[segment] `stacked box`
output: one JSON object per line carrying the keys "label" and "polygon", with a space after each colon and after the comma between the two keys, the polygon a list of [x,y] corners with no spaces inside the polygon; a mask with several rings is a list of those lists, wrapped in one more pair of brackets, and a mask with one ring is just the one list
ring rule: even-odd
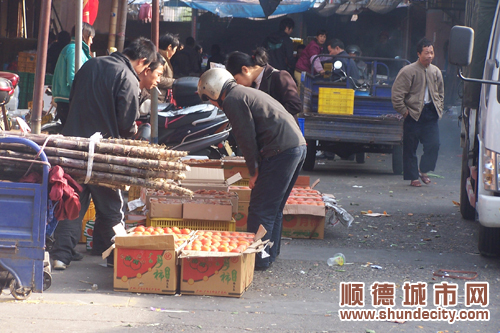
{"label": "stacked box", "polygon": [[251,190],[248,186],[235,186],[230,186],[229,191],[234,192],[238,194],[238,211],[235,216],[236,226],[236,231],[247,231],[247,227],[248,209],[250,200]]}
{"label": "stacked box", "polygon": [[147,226],[167,228],[168,227],[177,227],[181,229],[185,228],[193,230],[202,229],[207,229],[221,231],[236,231],[236,223],[234,219],[227,221],[198,220],[190,219],[163,218],[151,218],[148,216],[146,224]]}

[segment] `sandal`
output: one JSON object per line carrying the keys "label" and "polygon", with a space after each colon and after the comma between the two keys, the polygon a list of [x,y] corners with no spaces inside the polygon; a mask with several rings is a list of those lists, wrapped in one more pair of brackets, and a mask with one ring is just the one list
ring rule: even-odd
{"label": "sandal", "polygon": [[413,180],[412,182],[411,180],[410,186],[419,187],[423,186],[422,185],[420,181],[418,180]]}
{"label": "sandal", "polygon": [[424,175],[420,173],[420,175],[419,173],[421,179],[424,184],[430,184],[431,182],[430,178],[426,175]]}

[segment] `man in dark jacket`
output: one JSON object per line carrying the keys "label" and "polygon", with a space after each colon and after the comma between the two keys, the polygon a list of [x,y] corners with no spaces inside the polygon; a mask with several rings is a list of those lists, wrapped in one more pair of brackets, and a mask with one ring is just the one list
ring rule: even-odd
{"label": "man in dark jacket", "polygon": [[231,74],[226,69],[211,69],[201,76],[198,86],[198,94],[202,99],[222,108],[231,123],[236,140],[243,153],[250,175],[249,187],[252,189],[247,222],[249,232],[256,232],[261,224],[267,231],[264,240],[270,239],[273,245],[268,251],[270,256],[263,258],[262,253],[256,256],[256,269],[265,270],[274,262],[280,251],[280,245],[283,214],[283,209],[294,184],[298,176],[306,155],[306,143],[294,118],[280,103],[264,92],[237,84]]}
{"label": "man in dark jacket", "polygon": [[[139,94],[140,90],[138,74],[142,73],[152,61],[156,60],[156,48],[150,40],[145,38],[137,38],[122,53],[116,52],[110,55],[91,59],[84,64],[75,76],[70,95],[70,101],[68,118],[62,132],[63,135],[89,138],[98,131],[105,138],[131,137],[137,130],[135,123],[139,110]],[[59,226],[64,226],[56,236],[56,241],[51,255],[54,260],[54,268],[64,270],[72,260],[72,251],[79,238],[82,220],[89,206],[92,197],[96,211],[96,219],[94,229],[92,254],[99,255],[112,244],[111,239],[115,234],[112,227],[123,222],[123,201],[120,190],[94,185],[82,184],[83,190],[80,194],[81,211],[78,219],[69,221],[60,221]],[[112,264],[112,255],[107,262]]]}
{"label": "man in dark jacket", "polygon": [[293,43],[290,37],[290,35],[293,31],[295,25],[293,19],[287,17],[281,20],[279,30],[266,38],[263,44],[264,48],[266,48],[269,55],[269,64],[273,67],[279,70],[285,70],[290,71],[295,63],[293,56]]}
{"label": "man in dark jacket", "polygon": [[344,50],[345,48],[344,44],[341,40],[337,39],[333,39],[329,41],[327,48],[330,55],[334,55],[333,62],[337,61],[337,60],[342,62],[342,66],[341,70],[333,70],[332,77],[333,81],[344,77],[344,74],[340,72],[342,71],[356,81],[359,80],[359,74],[356,64],[352,58],[350,58],[348,53]]}

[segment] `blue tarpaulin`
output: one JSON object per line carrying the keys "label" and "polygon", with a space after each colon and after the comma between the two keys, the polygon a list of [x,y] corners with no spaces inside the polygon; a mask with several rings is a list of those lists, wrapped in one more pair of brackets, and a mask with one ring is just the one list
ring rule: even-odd
{"label": "blue tarpaulin", "polygon": [[[310,9],[314,4],[316,0],[281,0],[275,11],[272,11],[272,3],[269,7],[265,5],[270,1],[248,0],[221,0],[217,1],[199,0],[185,0],[183,2],[192,8],[209,11],[221,17],[250,18],[264,18],[273,15],[273,16],[304,12]],[[263,9],[263,5],[266,9],[266,14]]]}

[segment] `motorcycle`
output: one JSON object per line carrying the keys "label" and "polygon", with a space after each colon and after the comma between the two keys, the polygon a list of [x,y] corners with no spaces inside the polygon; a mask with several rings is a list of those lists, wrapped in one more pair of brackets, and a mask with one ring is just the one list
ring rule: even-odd
{"label": "motorcycle", "polygon": [[7,111],[5,106],[10,100],[10,99],[14,93],[16,87],[19,81],[19,76],[16,74],[8,72],[0,72],[0,106],[2,110],[3,125],[2,129],[6,130],[10,130],[10,125],[7,116]]}
{"label": "motorcycle", "polygon": [[[163,144],[170,149],[187,151],[192,155],[199,155],[217,159],[225,155],[231,155],[232,151],[226,141],[232,129],[223,111],[212,105],[203,103],[197,94],[198,77],[185,77],[175,80],[172,89],[172,103],[163,103],[158,105],[158,143]],[[139,127],[134,139],[150,141],[151,136],[150,115],[140,116],[137,122]],[[61,132],[62,126],[59,120],[42,126],[42,132],[53,134]]]}

